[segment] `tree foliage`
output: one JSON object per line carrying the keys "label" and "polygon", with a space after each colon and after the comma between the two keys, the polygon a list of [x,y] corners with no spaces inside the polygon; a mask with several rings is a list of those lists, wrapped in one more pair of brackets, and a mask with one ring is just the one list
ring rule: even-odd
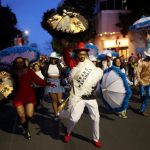
{"label": "tree foliage", "polygon": [[18,36],[22,36],[21,35],[22,32],[15,27],[17,23],[16,17],[14,13],[13,13],[9,7],[4,7],[0,5],[0,50],[1,50],[8,47],[13,45],[13,41],[16,36],[17,38],[17,34]]}
{"label": "tree foliage", "polygon": [[150,5],[150,1],[148,0],[128,0],[127,3],[128,8],[131,10],[132,10],[132,14],[136,16],[135,17],[143,15],[150,15],[150,11],[149,7]]}
{"label": "tree foliage", "polygon": [[149,7],[150,5],[150,1],[148,0],[127,0],[127,5],[126,3],[128,10],[131,10],[131,12],[126,14],[120,14],[119,16],[120,22],[116,24],[117,26],[121,28],[121,30],[120,30],[123,36],[126,36],[128,32],[129,28],[129,26],[130,26],[143,15],[148,16],[150,16],[150,11]]}

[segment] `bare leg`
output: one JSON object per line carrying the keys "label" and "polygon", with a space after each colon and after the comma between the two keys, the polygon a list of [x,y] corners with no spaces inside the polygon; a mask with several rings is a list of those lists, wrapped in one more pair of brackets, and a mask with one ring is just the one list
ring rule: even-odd
{"label": "bare leg", "polygon": [[26,121],[25,126],[26,127],[25,138],[30,139],[31,137],[28,126],[28,123],[33,116],[34,108],[34,104],[33,103],[29,103],[25,105]]}
{"label": "bare leg", "polygon": [[32,118],[33,117],[34,109],[34,104],[33,103],[29,103],[25,105],[26,116],[29,118]]}
{"label": "bare leg", "polygon": [[55,116],[57,115],[57,111],[58,105],[57,95],[53,93],[50,93],[50,95],[52,99],[52,103],[53,109]]}
{"label": "bare leg", "polygon": [[16,110],[19,117],[19,119],[21,123],[25,123],[26,119],[25,114],[25,110],[23,105],[16,107]]}
{"label": "bare leg", "polygon": [[57,93],[57,99],[60,105],[62,103],[62,99],[63,95],[62,93]]}
{"label": "bare leg", "polygon": [[24,134],[24,135],[26,139],[30,139],[31,137],[31,136],[28,130],[28,118],[26,118],[26,111],[24,106],[22,105],[20,106],[19,106],[16,108],[18,116],[19,116],[19,119],[23,128],[25,133]]}

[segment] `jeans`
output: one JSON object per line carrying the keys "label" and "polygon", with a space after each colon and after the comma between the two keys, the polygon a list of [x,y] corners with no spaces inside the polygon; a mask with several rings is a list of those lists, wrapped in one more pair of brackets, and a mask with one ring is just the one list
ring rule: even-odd
{"label": "jeans", "polygon": [[150,84],[146,86],[142,85],[140,88],[140,89],[141,94],[140,92],[142,100],[141,109],[140,107],[141,112],[144,112],[147,107],[148,107],[148,103],[150,99]]}

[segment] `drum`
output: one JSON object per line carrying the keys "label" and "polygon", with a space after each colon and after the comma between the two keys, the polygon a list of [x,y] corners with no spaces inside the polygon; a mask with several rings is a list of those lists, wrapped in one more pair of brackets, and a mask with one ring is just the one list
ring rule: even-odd
{"label": "drum", "polygon": [[10,73],[5,70],[0,70],[0,101],[8,98],[8,97],[12,92],[14,89],[13,85],[14,83],[14,82],[12,78]]}

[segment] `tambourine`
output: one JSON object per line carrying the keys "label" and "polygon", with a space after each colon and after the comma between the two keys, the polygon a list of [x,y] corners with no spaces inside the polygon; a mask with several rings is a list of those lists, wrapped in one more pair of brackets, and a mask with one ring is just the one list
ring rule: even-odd
{"label": "tambourine", "polygon": [[10,73],[4,70],[0,70],[0,101],[8,98],[8,97],[12,92],[14,89],[13,84],[14,86],[14,82],[12,78]]}

